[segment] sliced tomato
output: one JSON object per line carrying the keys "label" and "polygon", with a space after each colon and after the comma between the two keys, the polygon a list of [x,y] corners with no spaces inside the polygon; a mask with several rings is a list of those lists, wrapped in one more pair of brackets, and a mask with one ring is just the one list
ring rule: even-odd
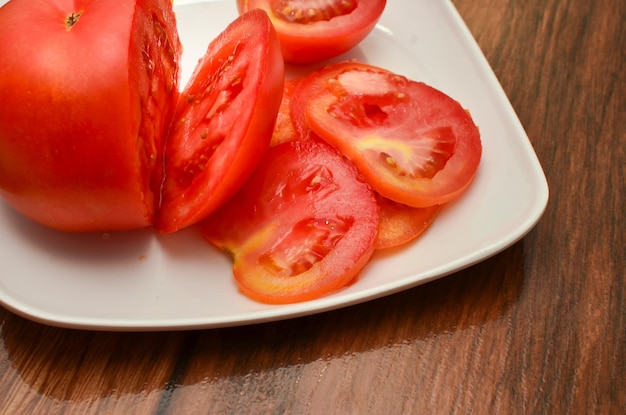
{"label": "sliced tomato", "polygon": [[294,78],[285,80],[282,97],[282,100],[278,112],[271,141],[270,146],[275,146],[283,142],[295,140],[297,136],[290,112],[290,103],[296,89],[302,78]]}
{"label": "sliced tomato", "polygon": [[379,222],[379,208],[371,188],[359,179],[356,168],[325,143],[309,140],[286,142],[270,149],[255,174],[230,201],[200,224],[200,228],[206,239],[214,245],[231,253],[234,258],[233,272],[239,288],[249,297],[265,303],[289,303],[309,300],[328,294],[350,283],[369,260],[375,248]]}
{"label": "sliced tomato", "polygon": [[415,207],[423,207],[446,203],[458,197],[472,182],[480,162],[482,149],[479,130],[468,113],[458,102],[442,92],[421,82],[416,82],[381,68],[354,62],[345,62],[316,72],[300,87],[313,89],[316,93],[304,92],[309,97],[305,109],[293,112],[304,112],[307,124],[317,135],[335,147],[355,164],[371,186],[384,197]]}
{"label": "sliced tomato", "polygon": [[258,8],[265,10],[271,18],[280,39],[285,60],[300,63],[319,61],[333,57],[350,50],[365,38],[375,26],[383,12],[386,5],[386,0],[237,0],[239,13]]}
{"label": "sliced tomato", "polygon": [[395,247],[407,243],[416,239],[423,234],[426,229],[428,229],[441,209],[441,205],[437,205],[421,208],[412,207],[392,201],[377,194],[377,198],[380,208],[380,225],[376,248],[381,249]]}
{"label": "sliced tomato", "polygon": [[362,68],[362,64],[356,61],[348,61],[338,64],[331,64],[323,67],[301,78],[296,87],[290,100],[290,107],[289,109],[295,131],[300,138],[319,138],[311,129],[305,115],[307,105],[312,98],[325,92],[327,86],[324,80],[331,79],[337,76],[343,71]]}
{"label": "sliced tomato", "polygon": [[168,233],[196,223],[218,208],[240,188],[258,165],[269,145],[282,94],[284,78],[284,63],[275,31],[266,13],[259,9],[244,14],[231,23],[210,45],[180,97],[171,131],[165,148],[162,202],[155,229]]}

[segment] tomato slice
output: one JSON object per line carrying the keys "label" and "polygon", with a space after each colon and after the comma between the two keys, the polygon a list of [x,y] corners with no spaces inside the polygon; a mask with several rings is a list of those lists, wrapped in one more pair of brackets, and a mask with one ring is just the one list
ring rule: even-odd
{"label": "tomato slice", "polygon": [[343,71],[362,69],[362,64],[356,61],[347,61],[336,64],[331,64],[323,67],[301,78],[296,87],[290,100],[290,107],[289,109],[295,131],[300,138],[319,138],[311,129],[305,114],[307,105],[314,97],[324,93],[327,87],[325,80],[334,78]]}
{"label": "tomato slice", "polygon": [[200,229],[207,240],[214,245],[231,253],[234,258],[233,272],[240,290],[249,297],[265,303],[289,303],[309,300],[328,294],[350,283],[369,260],[375,248],[379,219],[379,208],[371,188],[359,179],[356,168],[325,143],[312,140],[302,141],[297,140],[280,144],[270,149],[255,174],[231,200],[200,224]]}
{"label": "tomato slice", "polygon": [[265,10],[271,18],[279,36],[285,61],[303,63],[319,61],[336,56],[349,50],[355,46],[369,34],[375,26],[383,12],[386,5],[386,0],[237,0],[239,13],[258,8]]}
{"label": "tomato slice", "polygon": [[237,18],[211,43],[179,99],[172,128],[165,148],[162,202],[155,229],[168,233],[197,223],[229,199],[245,182],[259,163],[269,145],[282,94],[284,79],[284,63],[275,31],[266,13],[256,9]]}
{"label": "tomato slice", "polygon": [[377,194],[377,198],[380,208],[380,225],[376,248],[381,249],[396,247],[414,240],[420,236],[428,229],[435,219],[441,209],[441,205],[437,205],[421,208],[412,207],[392,201]]}
{"label": "tomato slice", "polygon": [[316,93],[304,93],[310,96],[306,103],[304,114],[309,127],[320,137],[335,147],[355,164],[371,186],[384,197],[415,207],[423,207],[446,203],[458,197],[471,183],[479,165],[482,150],[479,130],[466,110],[456,101],[442,92],[421,82],[416,82],[386,70],[362,63],[349,62],[334,65],[313,74],[301,87],[312,87]]}
{"label": "tomato slice", "polygon": [[298,137],[291,117],[290,104],[295,91],[302,78],[293,78],[291,79],[285,79],[282,98],[276,119],[270,146],[275,146],[283,142],[295,140]]}

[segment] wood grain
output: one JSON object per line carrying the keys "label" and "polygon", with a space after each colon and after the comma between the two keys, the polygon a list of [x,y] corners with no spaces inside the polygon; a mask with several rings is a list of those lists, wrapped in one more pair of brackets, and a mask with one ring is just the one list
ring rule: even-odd
{"label": "wood grain", "polygon": [[544,168],[551,190],[550,202],[540,224],[521,241],[495,257],[449,277],[386,298],[324,314],[275,323],[202,331],[163,333],[112,333],[68,330],[39,325],[0,308],[0,413],[115,414],[412,414],[626,414],[626,264],[624,212],[626,126],[625,121],[626,2],[618,0],[457,0],[453,1],[480,45],[520,118]]}

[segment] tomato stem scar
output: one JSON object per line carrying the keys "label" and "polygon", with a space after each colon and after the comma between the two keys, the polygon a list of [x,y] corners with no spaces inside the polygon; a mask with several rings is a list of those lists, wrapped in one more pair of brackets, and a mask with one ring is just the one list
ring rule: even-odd
{"label": "tomato stem scar", "polygon": [[82,12],[71,13],[66,19],[65,23],[68,30],[69,30],[76,24],[83,12],[81,11]]}

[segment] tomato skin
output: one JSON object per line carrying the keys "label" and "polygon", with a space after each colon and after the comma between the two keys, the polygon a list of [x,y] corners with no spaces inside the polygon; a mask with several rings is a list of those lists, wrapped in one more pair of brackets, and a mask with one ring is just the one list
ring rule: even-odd
{"label": "tomato skin", "polygon": [[430,226],[434,221],[441,209],[443,205],[437,205],[421,208],[412,207],[392,201],[377,194],[377,200],[380,207],[380,225],[376,248],[381,249],[393,248],[407,243],[413,241],[422,235]]}
{"label": "tomato skin", "polygon": [[374,251],[379,221],[378,206],[371,188],[358,179],[356,168],[325,143],[312,140],[303,141],[297,140],[280,144],[270,149],[255,174],[234,198],[200,224],[200,229],[207,240],[214,245],[231,253],[234,257],[233,272],[240,290],[251,298],[261,302],[280,304],[310,300],[330,293],[350,283],[368,261]]}
{"label": "tomato skin", "polygon": [[482,150],[479,130],[466,110],[456,101],[442,92],[421,82],[416,82],[381,68],[354,62],[346,62],[327,67],[311,75],[298,89],[304,89],[303,95],[311,97],[304,102],[294,97],[293,117],[296,128],[301,122],[295,121],[303,112],[306,125],[317,135],[335,147],[355,164],[371,186],[384,197],[415,207],[425,207],[449,202],[463,193],[473,180],[480,162]]}
{"label": "tomato skin", "polygon": [[230,24],[210,45],[180,97],[171,131],[165,148],[162,200],[155,228],[162,233],[170,233],[195,224],[225,203],[247,180],[261,160],[269,146],[282,95],[284,79],[284,63],[275,31],[266,13],[260,10],[254,10],[242,15]]}
{"label": "tomato skin", "polygon": [[[324,2],[314,1],[292,2],[280,0],[237,0],[237,7],[240,13],[256,8],[260,8],[266,11],[270,17],[276,29],[281,42],[283,55],[286,61],[297,63],[308,63],[320,61],[337,56],[353,48],[372,31],[383,12],[386,5],[386,0],[369,0],[351,1],[329,0]],[[282,11],[288,8],[294,13],[301,12],[305,16],[311,10],[316,11],[316,16],[310,20],[307,16],[299,21],[292,13],[289,17],[282,15]],[[338,11],[349,4],[350,11]],[[301,11],[292,11],[298,7],[302,7]]]}
{"label": "tomato skin", "polygon": [[177,98],[178,66],[180,47],[171,2],[167,0],[109,1],[81,1],[53,0],[42,2],[12,0],[0,9],[0,165],[0,195],[17,211],[46,226],[64,231],[87,231],[133,229],[152,225],[156,198],[150,180],[161,156],[161,138],[170,123],[173,104]]}

